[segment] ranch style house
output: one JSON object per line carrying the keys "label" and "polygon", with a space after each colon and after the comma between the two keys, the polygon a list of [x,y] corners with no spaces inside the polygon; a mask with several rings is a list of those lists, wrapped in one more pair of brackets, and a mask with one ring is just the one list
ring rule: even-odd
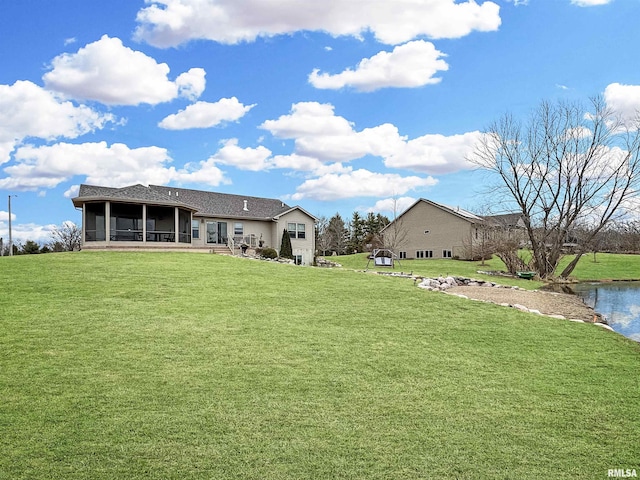
{"label": "ranch style house", "polygon": [[82,249],[190,249],[196,251],[211,251],[236,254],[243,250],[269,247],[279,250],[284,230],[290,236],[294,260],[300,265],[311,265],[314,259],[316,218],[298,206],[290,207],[280,200],[153,185],[146,186],[138,184],[121,188],[115,188],[82,184],[78,196],[72,199],[74,206],[82,211]]}

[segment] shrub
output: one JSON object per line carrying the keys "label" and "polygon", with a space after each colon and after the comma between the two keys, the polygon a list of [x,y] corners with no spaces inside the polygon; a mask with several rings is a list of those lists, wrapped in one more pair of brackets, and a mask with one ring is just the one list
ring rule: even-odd
{"label": "shrub", "polygon": [[284,229],[282,239],[280,251],[280,257],[289,259],[293,259],[291,240],[287,229]]}
{"label": "shrub", "polygon": [[275,259],[278,255],[276,250],[272,248],[263,248],[261,252],[261,256],[264,258]]}

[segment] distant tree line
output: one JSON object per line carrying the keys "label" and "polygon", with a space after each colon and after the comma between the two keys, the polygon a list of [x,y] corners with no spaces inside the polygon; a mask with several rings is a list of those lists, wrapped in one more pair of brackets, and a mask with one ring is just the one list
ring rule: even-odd
{"label": "distant tree line", "polygon": [[[81,228],[72,222],[65,222],[61,225],[53,228],[50,235],[50,241],[42,244],[30,239],[26,240],[24,244],[13,241],[13,255],[39,254],[55,252],[61,252],[79,250],[81,245]],[[9,243],[3,239],[0,239],[0,254],[3,256],[9,256]]]}
{"label": "distant tree line", "polygon": [[352,214],[350,220],[345,221],[339,213],[330,218],[321,215],[316,226],[316,248],[320,256],[332,255],[334,252],[339,255],[364,252],[383,246],[380,231],[391,222],[389,218],[379,213],[370,212],[364,217],[357,211]]}

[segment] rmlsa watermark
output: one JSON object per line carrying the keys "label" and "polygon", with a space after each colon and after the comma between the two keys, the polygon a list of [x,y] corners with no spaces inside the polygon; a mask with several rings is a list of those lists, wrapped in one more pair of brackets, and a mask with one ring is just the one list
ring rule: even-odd
{"label": "rmlsa watermark", "polygon": [[625,469],[619,468],[621,469],[608,469],[608,477],[621,478],[636,478],[637,474],[636,469]]}

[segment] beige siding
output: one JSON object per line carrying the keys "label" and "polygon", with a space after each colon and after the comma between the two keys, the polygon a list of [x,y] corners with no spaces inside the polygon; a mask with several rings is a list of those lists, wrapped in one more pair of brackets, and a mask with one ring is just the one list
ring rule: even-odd
{"label": "beige siding", "polygon": [[[401,223],[400,228],[406,232],[405,242],[397,248],[399,252],[405,252],[408,259],[418,258],[417,252],[433,252],[432,258],[443,258],[443,251],[450,251],[453,257],[466,258],[469,247],[475,236],[475,225],[469,221],[424,201],[420,201],[398,219]],[[428,258],[426,253],[424,258]]]}
{"label": "beige siding", "polygon": [[248,220],[242,219],[236,219],[217,217],[199,218],[199,239],[192,239],[192,246],[197,247],[206,247],[210,245],[207,242],[206,234],[207,222],[225,222],[227,225],[227,237],[234,238],[238,244],[242,238],[234,234],[235,223],[241,223],[243,228],[243,237],[247,242],[251,236],[257,244],[262,236],[264,247],[268,247],[277,248],[273,242],[273,221]]}
{"label": "beige siding", "polygon": [[314,220],[301,210],[294,209],[279,218],[275,229],[276,237],[276,249],[279,251],[282,239],[283,231],[288,228],[288,223],[302,224],[305,225],[305,238],[291,238],[292,250],[294,256],[301,255],[303,265],[312,265],[315,253],[315,224]]}

